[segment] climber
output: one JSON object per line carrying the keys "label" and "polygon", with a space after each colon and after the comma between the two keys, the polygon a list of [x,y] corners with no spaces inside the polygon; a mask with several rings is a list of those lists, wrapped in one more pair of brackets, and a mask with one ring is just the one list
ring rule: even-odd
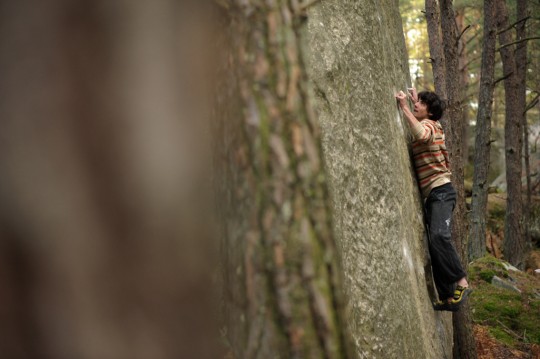
{"label": "climber", "polygon": [[442,117],[444,105],[440,98],[433,92],[426,91],[417,93],[415,88],[409,88],[408,93],[414,105],[412,113],[407,103],[407,96],[402,90],[395,95],[410,127],[414,137],[412,145],[414,164],[423,198],[429,237],[429,250],[431,258],[434,278],[440,300],[433,304],[435,310],[456,312],[471,292],[460,260],[451,240],[451,222],[452,214],[456,200],[456,193],[451,183],[451,174],[443,129],[438,120]]}

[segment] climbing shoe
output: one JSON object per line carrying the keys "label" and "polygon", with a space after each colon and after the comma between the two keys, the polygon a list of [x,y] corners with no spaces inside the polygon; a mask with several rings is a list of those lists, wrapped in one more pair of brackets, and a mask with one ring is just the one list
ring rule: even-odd
{"label": "climbing shoe", "polygon": [[457,312],[461,304],[465,302],[468,296],[472,292],[472,288],[457,286],[454,292],[454,295],[451,300],[439,301],[433,304],[434,310],[441,311],[446,311]]}
{"label": "climbing shoe", "polygon": [[454,292],[454,295],[451,301],[451,303],[458,304],[456,303],[461,303],[465,301],[472,290],[468,287],[457,286]]}
{"label": "climbing shoe", "polygon": [[433,302],[433,306],[434,310],[439,311],[447,311],[456,312],[459,308],[458,306],[454,306],[452,305],[447,301],[442,301],[440,300],[434,303]]}
{"label": "climbing shoe", "polygon": [[459,309],[459,306],[466,301],[467,298],[472,291],[469,287],[465,287],[457,286],[454,292],[454,294],[453,298],[449,301],[449,305],[456,308],[456,310]]}

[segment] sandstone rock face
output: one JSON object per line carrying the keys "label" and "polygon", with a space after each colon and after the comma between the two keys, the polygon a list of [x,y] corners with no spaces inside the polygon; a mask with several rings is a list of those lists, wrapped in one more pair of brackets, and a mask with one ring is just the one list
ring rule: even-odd
{"label": "sandstone rock face", "polygon": [[335,217],[334,222],[339,241],[345,274],[345,284],[348,300],[348,318],[358,354],[362,358],[452,358],[451,314],[434,312],[430,304],[435,298],[431,277],[420,197],[409,153],[409,129],[401,117],[394,97],[395,91],[407,89],[409,81],[407,56],[397,0],[369,1],[358,2],[338,0],[326,0],[310,9],[308,24],[309,65],[323,136],[323,149],[330,180]]}

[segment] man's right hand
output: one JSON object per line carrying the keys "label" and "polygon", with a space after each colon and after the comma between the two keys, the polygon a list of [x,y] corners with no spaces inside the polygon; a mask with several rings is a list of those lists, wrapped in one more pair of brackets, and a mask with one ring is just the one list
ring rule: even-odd
{"label": "man's right hand", "polygon": [[403,108],[408,105],[407,104],[406,100],[407,96],[403,91],[399,91],[395,96],[395,97],[398,101],[401,108]]}

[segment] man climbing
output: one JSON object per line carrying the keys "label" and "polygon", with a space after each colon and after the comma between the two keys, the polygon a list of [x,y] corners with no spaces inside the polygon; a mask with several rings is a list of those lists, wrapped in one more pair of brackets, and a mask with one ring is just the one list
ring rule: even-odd
{"label": "man climbing", "polygon": [[440,300],[433,304],[435,310],[456,312],[470,293],[465,273],[451,239],[451,219],[456,200],[456,193],[451,183],[451,174],[443,129],[439,121],[443,114],[444,108],[442,101],[435,93],[427,91],[417,93],[415,88],[409,88],[409,95],[414,105],[412,113],[407,103],[407,95],[402,91],[395,95],[411,129],[414,138],[412,144],[414,165],[418,178],[423,198],[429,235],[429,249],[431,257],[434,278]]}

